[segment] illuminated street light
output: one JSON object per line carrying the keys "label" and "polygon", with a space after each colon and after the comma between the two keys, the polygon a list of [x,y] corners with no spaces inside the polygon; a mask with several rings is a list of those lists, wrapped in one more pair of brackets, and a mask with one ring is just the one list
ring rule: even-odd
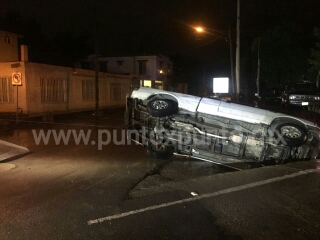
{"label": "illuminated street light", "polygon": [[194,28],[197,32],[201,33],[204,32],[208,34],[216,36],[217,35],[228,37],[229,43],[230,58],[231,72],[232,90],[233,94],[236,93],[236,98],[238,101],[238,87],[239,87],[237,83],[234,79],[233,53],[231,37],[231,31],[229,26],[229,33],[226,33],[218,31],[213,29],[209,29],[209,31],[205,28],[199,26]]}
{"label": "illuminated street light", "polygon": [[198,32],[203,32],[205,30],[201,27],[197,27],[194,29]]}

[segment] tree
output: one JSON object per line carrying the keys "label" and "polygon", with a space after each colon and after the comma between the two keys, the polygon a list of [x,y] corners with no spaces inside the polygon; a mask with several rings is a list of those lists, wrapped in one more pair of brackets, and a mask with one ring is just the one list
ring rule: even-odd
{"label": "tree", "polygon": [[[261,85],[265,88],[272,88],[277,87],[281,84],[290,81],[300,81],[308,74],[309,66],[308,60],[310,55],[310,41],[309,36],[296,25],[287,23],[280,26],[277,26],[267,31],[261,36],[260,45],[260,58],[261,64],[260,73]],[[252,51],[254,56],[258,56],[258,44],[253,44]],[[252,77],[255,81],[257,69],[253,69],[251,78]],[[254,66],[257,66],[257,57],[251,57]]]}
{"label": "tree", "polygon": [[319,28],[315,28],[314,31],[314,36],[316,40],[316,42],[315,47],[311,49],[311,58],[309,59],[309,63],[310,63],[313,69],[314,70],[318,72],[319,70],[320,72],[320,30]]}

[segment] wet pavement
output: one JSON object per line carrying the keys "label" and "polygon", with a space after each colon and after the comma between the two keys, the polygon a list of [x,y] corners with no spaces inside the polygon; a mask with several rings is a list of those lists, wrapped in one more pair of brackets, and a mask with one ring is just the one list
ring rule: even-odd
{"label": "wet pavement", "polygon": [[[126,203],[131,206],[137,204],[135,209],[128,209],[120,214],[100,216],[100,218],[92,219],[88,224],[104,227],[117,226],[125,236],[126,230],[118,224],[126,224],[129,219],[133,222],[146,216],[149,221],[146,225],[153,229],[159,222],[164,224],[166,215],[168,222],[175,224],[176,218],[184,228],[179,225],[179,233],[187,239],[314,239],[318,239],[318,233],[320,229],[320,176],[319,161],[292,163],[279,166],[273,166],[220,174],[177,182],[164,183],[151,187],[137,189],[134,197]],[[167,224],[164,229],[168,232],[162,234],[155,232],[155,236],[180,238]],[[141,231],[137,236],[144,236]],[[171,213],[178,216],[169,217]],[[180,209],[179,213],[174,211]],[[154,222],[150,221],[150,217]]]}
{"label": "wet pavement", "polygon": [[[98,138],[98,129],[118,129],[117,136],[120,137],[123,126],[123,109],[110,109],[97,118],[88,113],[56,117],[54,122],[43,123],[37,121],[26,123],[12,135],[2,135],[1,139],[30,148],[30,153],[24,157],[7,162],[12,167],[0,173],[0,180],[2,184],[0,191],[0,239],[228,239],[317,239],[320,228],[320,165],[319,160],[293,163],[277,166],[254,167],[247,165],[241,165],[242,171],[237,171],[209,163],[182,157],[174,157],[169,160],[163,160],[150,158],[143,147],[136,145],[119,145],[113,144],[103,145],[101,150],[92,142]],[[88,144],[77,143],[74,139],[67,144],[61,143],[57,145],[51,140],[47,143],[36,144],[32,131],[49,130],[92,130]]]}

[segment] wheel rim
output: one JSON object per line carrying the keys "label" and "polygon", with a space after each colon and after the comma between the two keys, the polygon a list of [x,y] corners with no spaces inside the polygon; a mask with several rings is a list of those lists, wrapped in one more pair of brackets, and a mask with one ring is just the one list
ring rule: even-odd
{"label": "wheel rim", "polygon": [[297,128],[293,126],[285,126],[281,128],[281,132],[283,136],[286,136],[290,138],[296,138],[294,139],[301,137],[302,135],[301,131]]}
{"label": "wheel rim", "polygon": [[166,146],[163,144],[158,144],[160,145],[156,145],[154,148],[154,150],[161,152],[167,151],[166,150]]}
{"label": "wheel rim", "polygon": [[156,100],[158,101],[154,101],[152,104],[152,107],[155,109],[164,109],[168,108],[168,103],[164,101],[160,100]]}

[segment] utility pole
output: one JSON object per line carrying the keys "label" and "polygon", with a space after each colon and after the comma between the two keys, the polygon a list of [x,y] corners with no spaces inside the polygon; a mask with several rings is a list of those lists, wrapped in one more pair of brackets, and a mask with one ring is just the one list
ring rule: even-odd
{"label": "utility pole", "polygon": [[99,64],[98,47],[98,29],[97,22],[95,23],[94,36],[95,54],[94,62],[95,76],[95,114],[98,115],[99,109]]}
{"label": "utility pole", "polygon": [[237,85],[235,81],[234,73],[233,52],[232,39],[231,35],[231,31],[230,20],[228,24],[229,26],[229,32],[228,36],[229,40],[229,46],[230,56],[231,74],[232,90],[231,88],[232,92],[232,98],[234,101],[234,98],[236,90],[236,85]]}
{"label": "utility pole", "polygon": [[257,78],[256,82],[257,88],[257,94],[258,96],[256,97],[260,98],[260,36],[258,39],[258,55],[257,70]]}
{"label": "utility pole", "polygon": [[236,100],[239,101],[240,85],[240,0],[237,0],[237,33],[236,50]]}

